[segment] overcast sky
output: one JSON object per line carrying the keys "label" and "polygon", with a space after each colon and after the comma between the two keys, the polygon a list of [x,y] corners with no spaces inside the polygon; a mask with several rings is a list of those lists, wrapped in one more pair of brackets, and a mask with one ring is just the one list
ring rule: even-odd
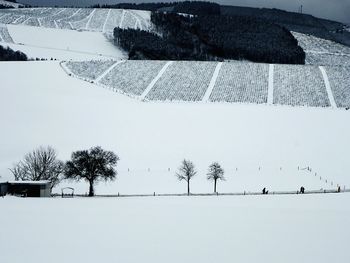
{"label": "overcast sky", "polygon": [[[319,17],[326,18],[350,24],[350,0],[218,0],[214,1],[222,4],[242,6],[258,7],[277,8],[289,11],[297,11],[299,6],[303,5],[304,12]],[[102,4],[106,3],[110,4],[117,3],[133,2],[137,3],[144,2],[158,2],[155,0],[83,0],[17,0],[20,2],[36,5],[58,5],[62,6],[66,5],[87,6],[98,3]],[[161,0],[160,2],[171,2],[175,0]]]}

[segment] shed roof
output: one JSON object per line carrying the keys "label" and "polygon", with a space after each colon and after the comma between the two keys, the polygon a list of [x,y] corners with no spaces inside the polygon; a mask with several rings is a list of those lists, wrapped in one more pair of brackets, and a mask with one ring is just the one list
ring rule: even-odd
{"label": "shed roof", "polygon": [[40,181],[10,181],[4,182],[2,183],[15,184],[24,184],[39,185],[45,185],[50,183],[50,181],[46,180],[42,180]]}

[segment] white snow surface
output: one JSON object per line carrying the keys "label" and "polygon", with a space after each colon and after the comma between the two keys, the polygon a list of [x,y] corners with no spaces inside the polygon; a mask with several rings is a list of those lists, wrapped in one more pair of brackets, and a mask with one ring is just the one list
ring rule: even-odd
{"label": "white snow surface", "polygon": [[108,59],[121,59],[126,57],[125,53],[108,40],[99,32],[81,32],[72,30],[31,27],[19,25],[7,25],[8,30],[13,40],[17,44],[3,43],[15,50],[19,50],[25,53],[29,58],[42,58],[64,60]]}
{"label": "white snow surface", "polygon": [[75,198],[71,199],[53,198],[18,198],[10,197],[0,198],[1,215],[0,220],[1,230],[0,241],[2,262],[20,263],[25,262],[38,262],[38,257],[48,259],[50,263],[73,262],[93,263],[98,262],[150,262],[157,263],[200,262],[204,263],[219,262],[225,263],[238,262],[269,262],[273,263],[316,262],[322,263],[337,262],[347,262],[348,239],[350,232],[348,225],[350,218],[350,193],[336,194],[277,196],[205,197],[107,198]]}
{"label": "white snow surface", "polygon": [[[99,145],[106,149],[115,151],[120,157],[117,180],[110,183],[100,183],[96,185],[96,194],[120,194],[183,193],[187,190],[185,183],[177,180],[174,175],[183,158],[191,158],[198,170],[198,174],[191,183],[191,191],[195,193],[212,192],[213,184],[206,180],[207,167],[214,161],[220,162],[226,171],[226,181],[217,183],[219,192],[261,191],[264,186],[271,191],[298,190],[302,184],[307,190],[334,189],[338,186],[350,188],[350,163],[348,157],[350,126],[349,111],[317,108],[296,108],[290,107],[231,104],[183,103],[165,103],[159,102],[145,103],[77,79],[71,78],[63,71],[58,62],[1,62],[0,69],[2,73],[0,104],[0,120],[1,124],[0,137],[0,170],[1,180],[14,180],[8,168],[22,158],[24,154],[41,145],[51,145],[58,150],[60,159],[68,160],[73,151],[84,149]],[[88,188],[86,182],[76,183],[65,181],[53,191],[60,193],[60,187],[73,186],[77,193],[85,193]],[[309,166],[313,171],[297,170]]]}

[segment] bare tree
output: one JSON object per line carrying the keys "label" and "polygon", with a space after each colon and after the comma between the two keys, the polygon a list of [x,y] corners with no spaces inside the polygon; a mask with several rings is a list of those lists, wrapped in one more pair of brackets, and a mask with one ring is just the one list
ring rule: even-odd
{"label": "bare tree", "polygon": [[179,168],[177,173],[176,174],[177,177],[180,181],[185,180],[187,183],[187,193],[189,196],[190,192],[190,182],[191,178],[197,174],[197,173],[195,170],[194,164],[189,160],[184,159],[182,162],[180,167]]}
{"label": "bare tree", "polygon": [[222,167],[221,167],[219,163],[215,162],[214,161],[209,167],[207,175],[208,175],[207,178],[209,180],[213,180],[214,182],[214,193],[218,192],[216,190],[217,184],[217,180],[225,180],[224,175],[224,171]]}
{"label": "bare tree", "polygon": [[94,196],[94,185],[96,181],[101,180],[113,180],[116,178],[117,172],[115,168],[120,158],[114,153],[110,151],[104,151],[101,147],[97,146],[92,148],[88,150],[77,151],[72,153],[71,160],[66,163],[65,170],[65,177],[68,179],[79,180],[83,179],[89,182],[89,196]]}
{"label": "bare tree", "polygon": [[9,169],[12,173],[16,181],[21,180],[26,181],[24,180],[36,181],[43,180],[47,180],[51,182],[51,190],[62,180],[61,176],[63,172],[64,168],[64,163],[57,159],[57,154],[54,148],[50,146],[44,147],[42,146],[26,154],[22,160],[15,164]]}

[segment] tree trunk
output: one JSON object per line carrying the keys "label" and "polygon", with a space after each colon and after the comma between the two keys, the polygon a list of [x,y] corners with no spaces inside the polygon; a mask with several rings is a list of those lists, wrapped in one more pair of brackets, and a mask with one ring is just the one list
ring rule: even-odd
{"label": "tree trunk", "polygon": [[90,186],[89,187],[89,196],[94,196],[94,190],[93,181],[89,181]]}
{"label": "tree trunk", "polygon": [[188,179],[187,184],[187,194],[190,195],[190,182]]}
{"label": "tree trunk", "polygon": [[216,189],[217,179],[214,179],[214,193],[216,193]]}

